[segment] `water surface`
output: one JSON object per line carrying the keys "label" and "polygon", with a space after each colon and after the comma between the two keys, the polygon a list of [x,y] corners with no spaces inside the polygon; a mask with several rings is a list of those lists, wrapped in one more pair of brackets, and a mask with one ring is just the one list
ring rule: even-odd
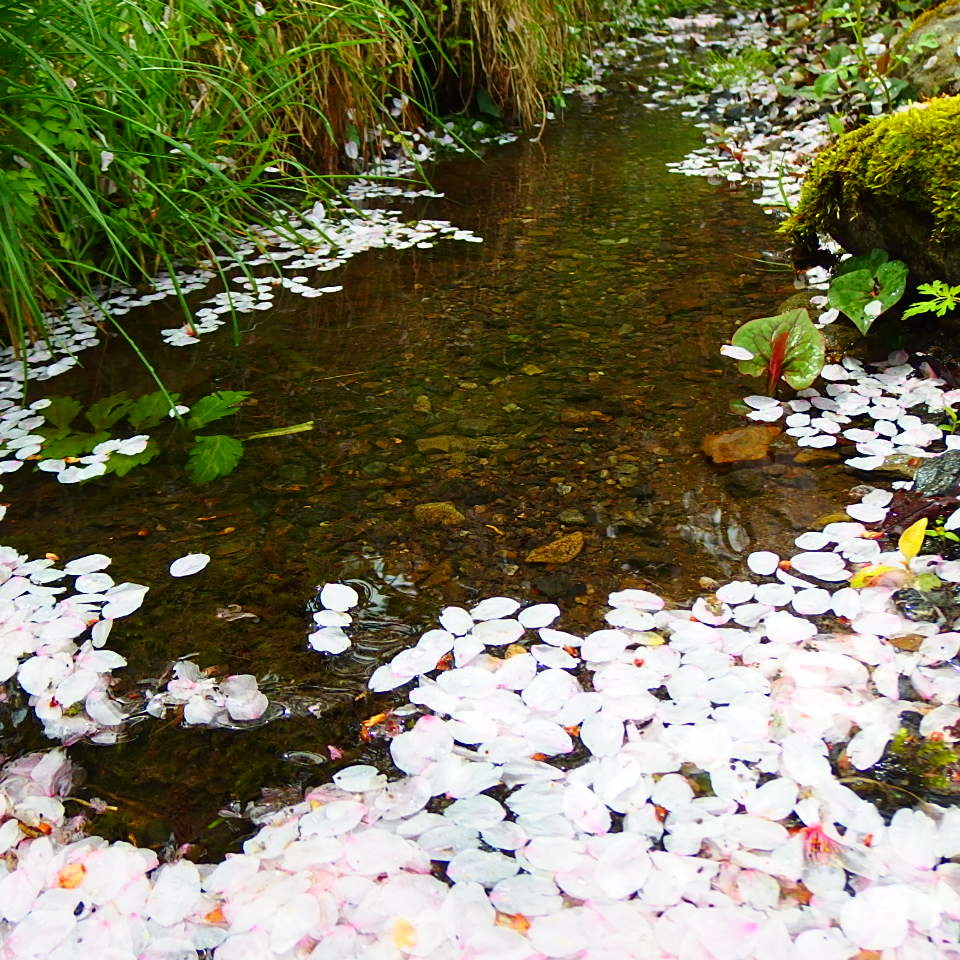
{"label": "water surface", "polygon": [[[747,551],[783,548],[817,516],[836,509],[838,491],[854,482],[826,450],[811,464],[786,443],[765,462],[717,469],[699,452],[703,435],[742,425],[728,404],[759,385],[739,377],[717,349],[740,322],[772,313],[794,291],[792,272],[761,261],[775,227],[742,191],[668,173],[663,166],[699,143],[699,131],[669,111],[653,111],[622,94],[574,107],[536,143],[523,140],[481,159],[449,161],[432,172],[446,198],[418,201],[409,216],[449,219],[484,236],[484,244],[445,243],[433,249],[364,254],[335,275],[344,293],[310,302],[291,296],[243,330],[236,350],[226,329],[190,349],[151,349],[165,382],[188,401],[214,389],[250,390],[254,400],[224,425],[237,435],[315,419],[314,432],[252,443],[236,475],[200,488],[188,484],[175,441],[166,455],[127,477],[67,488],[45,478],[13,478],[5,541],[32,555],[109,553],[114,577],[151,585],[145,608],[112,634],[111,644],[129,657],[128,678],[161,675],[173,658],[193,653],[201,667],[266,676],[292,716],[250,732],[184,730],[173,720],[143,723],[119,748],[76,750],[89,772],[89,788],[119,808],[99,829],[143,843],[198,841],[214,854],[233,839],[226,826],[208,827],[224,803],[256,797],[260,788],[325,780],[337,765],[301,766],[283,757],[287,751],[345,751],[344,763],[383,751],[383,741],[360,742],[359,723],[386,704],[362,693],[371,669],[431,624],[440,606],[504,593],[528,601],[556,600],[565,611],[560,628],[575,631],[597,623],[608,591],[628,585],[654,589],[679,602],[702,590],[701,579],[735,576]],[[307,651],[305,605],[316,584],[346,578],[365,596],[353,649],[334,659]],[[135,394],[153,389],[137,362],[112,341],[54,388],[85,401],[126,388]],[[580,555],[559,565],[528,562],[529,551],[576,531],[585,537]],[[192,580],[171,580],[168,563],[187,552],[209,552],[214,562]],[[178,322],[160,307],[145,311],[134,330],[141,343],[156,343],[155,330]],[[449,502],[463,517],[449,527],[416,517],[417,505]],[[257,617],[231,621],[217,615],[232,603]],[[22,727],[10,747],[30,741]]]}

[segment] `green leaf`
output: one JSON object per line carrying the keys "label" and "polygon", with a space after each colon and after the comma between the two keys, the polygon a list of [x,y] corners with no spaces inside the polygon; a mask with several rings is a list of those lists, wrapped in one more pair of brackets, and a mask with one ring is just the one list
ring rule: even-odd
{"label": "green leaf", "polygon": [[82,456],[91,452],[96,445],[110,439],[110,434],[104,430],[93,434],[87,433],[72,433],[45,444],[42,450],[43,459],[61,459]]}
{"label": "green leaf", "polygon": [[100,399],[89,407],[84,416],[95,430],[105,430],[111,427],[125,415],[132,404],[126,392],[121,392],[114,395]]}
{"label": "green leaf", "polygon": [[192,407],[187,422],[187,427],[191,430],[200,429],[212,422],[234,413],[237,406],[251,394],[246,391],[217,391],[198,400]]}
{"label": "green leaf", "polygon": [[868,270],[873,276],[881,265],[888,261],[887,252],[881,249],[873,249],[868,253],[854,256],[840,262],[834,272],[834,277],[860,270]]}
{"label": "green leaf", "polygon": [[205,483],[230,473],[235,469],[243,455],[244,447],[242,442],[231,437],[222,435],[196,436],[188,457],[186,468],[193,482],[197,484]]}
{"label": "green leaf", "polygon": [[[877,317],[899,301],[904,294],[908,269],[905,263],[899,260],[887,261],[885,252],[876,250],[867,255],[851,259],[859,262],[853,271],[847,266],[851,261],[841,265],[842,272],[834,278],[830,285],[828,297],[831,306],[839,310],[849,317],[861,333],[865,335]],[[877,301],[881,304],[878,312],[868,312],[868,305]]]}
{"label": "green leaf", "polygon": [[160,452],[159,446],[151,439],[143,451],[132,455],[113,453],[105,465],[107,474],[113,473],[120,477],[126,476],[135,466],[146,464],[155,458]]}
{"label": "green leaf", "polygon": [[785,333],[786,337],[779,376],[795,389],[802,389],[810,385],[822,370],[825,360],[825,349],[823,336],[810,319],[806,309],[797,308],[778,315],[751,320],[739,327],[732,337],[732,343],[753,353],[753,360],[738,361],[739,372],[752,376],[761,376],[770,373],[771,361],[774,357],[775,346]]}
{"label": "green leaf", "polygon": [[46,420],[51,424],[61,430],[66,430],[82,409],[82,403],[69,396],[50,397],[51,403],[41,411]]}
{"label": "green leaf", "polygon": [[[134,401],[127,412],[127,420],[135,430],[148,429],[168,417],[170,406],[162,391],[155,392],[143,395]],[[172,392],[169,396],[174,403],[178,403],[180,395]]]}

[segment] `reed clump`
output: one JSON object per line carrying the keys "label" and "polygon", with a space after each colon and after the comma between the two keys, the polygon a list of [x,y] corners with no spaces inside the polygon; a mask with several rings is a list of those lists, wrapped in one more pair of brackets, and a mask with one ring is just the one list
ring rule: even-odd
{"label": "reed clump", "polygon": [[249,238],[259,224],[275,227],[284,203],[335,190],[336,175],[354,170],[388,132],[435,120],[438,96],[446,109],[470,108],[480,94],[504,116],[528,125],[543,117],[545,98],[571,77],[601,0],[457,0],[451,5],[422,6],[412,0],[52,0],[7,0],[0,8],[0,310],[8,344],[19,345],[44,334],[43,312],[71,297],[96,294],[104,284],[143,280],[230,247],[231,238]]}

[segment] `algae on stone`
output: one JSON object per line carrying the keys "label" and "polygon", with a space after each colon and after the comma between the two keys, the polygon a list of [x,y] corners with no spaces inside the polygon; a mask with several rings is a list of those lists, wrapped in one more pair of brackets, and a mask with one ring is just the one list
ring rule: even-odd
{"label": "algae on stone", "polygon": [[878,119],[842,136],[819,155],[805,181],[799,205],[781,228],[800,251],[816,247],[818,233],[828,234],[855,255],[877,247],[908,263],[915,280],[942,279],[956,283],[960,278],[960,96],[939,98]]}

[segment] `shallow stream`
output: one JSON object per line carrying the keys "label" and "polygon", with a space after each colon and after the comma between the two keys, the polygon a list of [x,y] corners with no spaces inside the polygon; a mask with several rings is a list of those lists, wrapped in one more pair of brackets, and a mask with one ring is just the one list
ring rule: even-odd
{"label": "shallow stream", "polygon": [[[740,322],[773,313],[794,290],[792,271],[763,261],[762,250],[776,246],[772,223],[742,190],[669,174],[664,166],[699,144],[699,131],[672,111],[647,108],[626,92],[576,106],[537,143],[522,140],[479,159],[445,161],[430,172],[444,199],[418,200],[409,217],[442,218],[476,231],[485,241],[362,255],[330,277],[344,292],[310,302],[291,296],[245,329],[235,350],[227,327],[192,348],[151,350],[164,381],[188,401],[215,389],[250,390],[254,400],[226,425],[237,436],[314,419],[313,432],[253,442],[235,475],[203,487],[191,487],[173,451],[128,475],[68,488],[40,475],[11,477],[4,541],[31,555],[108,553],[115,577],[151,585],[143,611],[116,628],[110,643],[129,658],[129,679],[160,675],[174,658],[192,654],[202,667],[276,678],[263,686],[290,716],[251,731],[205,731],[149,720],[116,748],[76,747],[73,754],[89,772],[89,788],[119,808],[94,826],[104,835],[150,843],[197,841],[215,856],[234,836],[224,824],[207,829],[227,801],[255,799],[261,787],[326,780],[338,766],[382,751],[382,743],[359,740],[360,722],[386,703],[362,693],[371,670],[408,641],[412,624],[428,628],[440,606],[498,594],[563,601],[562,630],[590,621],[611,589],[637,585],[682,601],[701,590],[700,578],[732,576],[755,544],[777,550],[843,501],[839,494],[857,482],[832,450],[801,453],[789,441],[758,463],[715,468],[699,450],[703,436],[743,424],[728,405],[757,386],[739,377],[717,349]],[[352,582],[363,596],[353,648],[334,658],[307,650],[308,602],[316,585],[333,579]],[[84,356],[84,370],[49,385],[86,402],[124,388],[134,395],[154,388],[116,340]],[[529,551],[579,531],[584,537],[579,555],[560,564],[527,561]],[[131,330],[147,346],[159,342],[153,331],[179,322],[167,306],[145,311]],[[188,552],[210,553],[211,565],[193,579],[171,580],[168,563]],[[36,743],[35,735],[6,724],[7,752]],[[345,753],[342,762],[317,765],[290,751],[327,756],[330,743]],[[442,503],[452,506],[416,512],[417,505]]]}

